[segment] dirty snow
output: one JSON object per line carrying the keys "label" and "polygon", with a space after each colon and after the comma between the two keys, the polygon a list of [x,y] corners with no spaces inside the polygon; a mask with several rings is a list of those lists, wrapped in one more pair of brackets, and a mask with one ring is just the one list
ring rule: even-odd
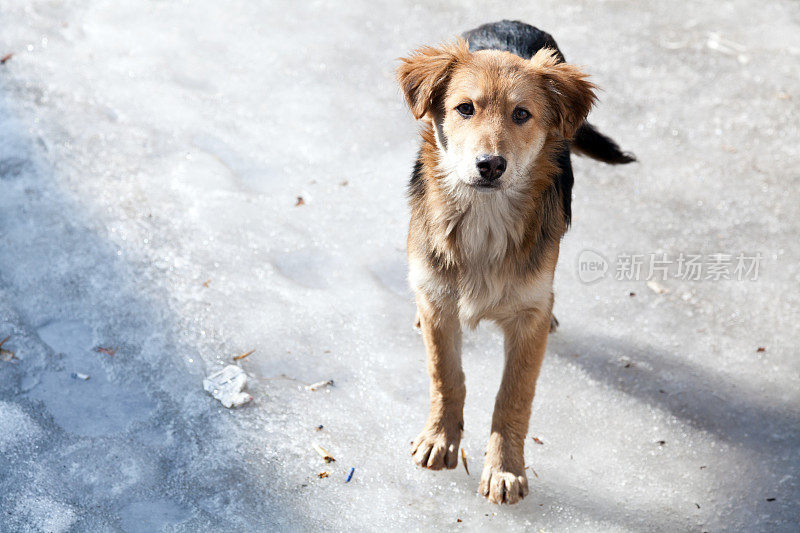
{"label": "dirty snow", "polygon": [[[522,529],[568,531],[797,531],[800,509],[799,225],[800,6],[793,2],[496,2],[378,3],[370,2],[52,1],[5,0],[0,7],[0,55],[14,54],[0,69],[0,336],[20,360],[0,363],[0,531],[242,531],[331,529]],[[604,91],[591,120],[641,158],[638,164],[614,168],[577,158],[573,227],[565,239],[556,280],[556,312],[562,327],[551,337],[534,407],[527,449],[532,494],[515,508],[494,508],[475,493],[502,361],[499,332],[488,324],[465,336],[464,357],[468,391],[464,445],[472,471],[425,472],[412,465],[407,445],[424,423],[428,388],[421,340],[412,328],[414,308],[405,283],[405,185],[417,144],[414,124],[393,81],[394,60],[414,47],[498,18],[520,18],[553,32],[568,59],[584,65]],[[612,259],[620,253],[761,253],[764,257],[758,281],[661,281],[668,292],[656,295],[643,280],[581,283],[576,274],[577,259],[585,248]],[[202,378],[253,348],[256,352],[236,363],[247,372],[251,404],[228,411],[202,390]],[[321,444],[337,461],[325,464],[311,445]],[[304,386],[330,378],[336,385],[312,392]]]}

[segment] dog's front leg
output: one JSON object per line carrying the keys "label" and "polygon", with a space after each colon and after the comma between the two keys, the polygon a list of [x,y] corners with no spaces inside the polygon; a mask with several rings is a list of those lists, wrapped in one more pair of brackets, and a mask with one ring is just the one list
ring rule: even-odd
{"label": "dog's front leg", "polygon": [[516,503],[529,493],[524,461],[524,443],[527,433],[535,385],[544,356],[551,315],[549,309],[526,312],[500,323],[505,335],[505,366],[501,384],[496,400],[490,437],[479,489],[480,493],[495,503]]}
{"label": "dog's front leg", "polygon": [[421,329],[427,353],[427,366],[430,377],[430,409],[427,422],[423,430],[412,444],[413,461],[421,466],[435,470],[446,468],[456,468],[458,461],[458,451],[463,429],[463,408],[466,392],[464,375],[461,364],[461,331],[455,301],[434,302],[420,292],[416,298]]}

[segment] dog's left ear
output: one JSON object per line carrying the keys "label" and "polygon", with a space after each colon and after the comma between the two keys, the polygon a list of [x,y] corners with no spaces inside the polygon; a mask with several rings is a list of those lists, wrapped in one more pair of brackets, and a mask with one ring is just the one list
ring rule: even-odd
{"label": "dog's left ear", "polygon": [[572,139],[573,135],[584,121],[596,99],[595,92],[596,86],[585,79],[589,76],[576,66],[560,62],[556,51],[544,48],[539,50],[531,60],[535,73],[542,78],[551,104],[552,120],[552,125],[565,139]]}
{"label": "dog's left ear", "polygon": [[469,51],[467,43],[461,39],[454,43],[446,43],[438,47],[423,47],[413,52],[408,58],[399,58],[403,62],[397,69],[398,80],[407,102],[415,118],[420,119],[430,112],[439,96],[443,94],[449,75],[457,61],[469,55]]}

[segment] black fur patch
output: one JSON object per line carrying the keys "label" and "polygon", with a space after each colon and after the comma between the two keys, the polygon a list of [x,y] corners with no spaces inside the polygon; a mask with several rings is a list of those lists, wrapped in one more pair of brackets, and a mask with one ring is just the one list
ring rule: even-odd
{"label": "black fur patch", "polygon": [[574,177],[571,163],[569,143],[565,141],[563,147],[558,153],[556,159],[556,164],[562,170],[555,180],[555,187],[560,200],[564,215],[566,227],[568,228],[571,222],[571,200]]}
{"label": "black fur patch", "polygon": [[422,176],[423,170],[423,165],[421,153],[418,153],[412,172],[410,181],[408,187],[408,196],[415,199],[420,199],[424,196],[425,190],[425,181]]}
{"label": "black fur patch", "polygon": [[577,131],[572,143],[577,152],[603,162],[610,164],[625,164],[636,161],[636,157],[630,152],[623,152],[615,141],[604,135],[595,129],[593,125],[585,121]]}
{"label": "black fur patch", "polygon": [[485,24],[462,34],[463,38],[468,42],[470,51],[487,50],[491,49],[508,51],[525,59],[530,59],[540,48],[550,48],[557,51],[559,62],[563,62],[564,58],[555,41],[551,35],[531,25],[518,21],[503,20],[499,22]]}

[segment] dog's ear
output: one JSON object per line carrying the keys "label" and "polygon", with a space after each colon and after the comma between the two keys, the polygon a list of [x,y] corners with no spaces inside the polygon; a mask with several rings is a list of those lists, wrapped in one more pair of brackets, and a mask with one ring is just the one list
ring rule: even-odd
{"label": "dog's ear", "polygon": [[551,104],[552,125],[564,138],[571,139],[586,117],[596,99],[595,92],[596,86],[585,79],[589,76],[576,66],[561,62],[556,51],[551,49],[543,48],[536,52],[531,61],[536,74],[544,80],[545,89]]}
{"label": "dog's ear", "polygon": [[451,71],[456,62],[469,56],[469,51],[467,43],[460,39],[454,43],[446,43],[438,47],[424,47],[414,51],[408,58],[400,58],[402,63],[397,70],[398,80],[407,102],[415,118],[420,119],[431,111],[435,101],[442,95]]}

